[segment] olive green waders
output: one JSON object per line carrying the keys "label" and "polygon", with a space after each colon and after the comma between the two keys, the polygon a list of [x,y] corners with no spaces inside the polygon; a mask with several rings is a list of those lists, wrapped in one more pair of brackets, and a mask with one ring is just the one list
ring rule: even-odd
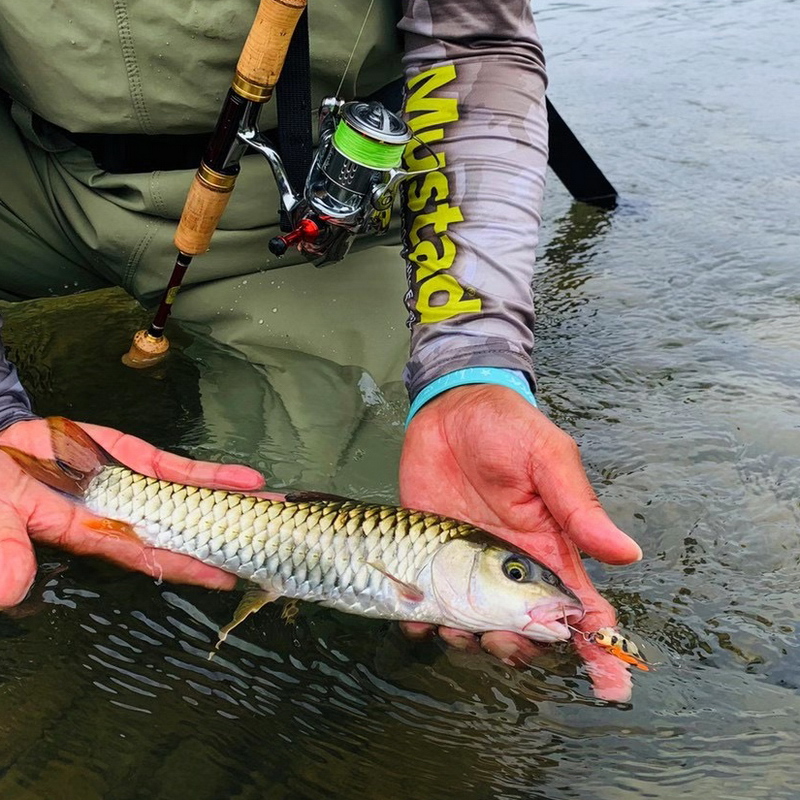
{"label": "olive green waders", "polygon": [[[292,251],[278,263],[267,251],[267,241],[278,232],[275,210],[278,204],[271,172],[260,156],[245,157],[237,186],[208,253],[193,261],[172,316],[235,350],[242,360],[220,354],[213,373],[230,376],[210,387],[200,378],[204,415],[252,442],[255,452],[265,437],[280,437],[278,423],[302,444],[305,480],[323,479],[341,458],[346,445],[354,447],[363,404],[373,398],[375,387],[399,380],[409,347],[403,303],[405,277],[396,228],[381,240],[362,241],[343,262],[318,270]],[[166,284],[176,253],[172,240],[194,170],[113,175],[99,170],[88,152],[70,144],[18,107],[0,116],[0,242],[0,297],[12,301],[119,285],[142,301],[154,302]],[[262,408],[242,408],[237,399],[245,397]]]}

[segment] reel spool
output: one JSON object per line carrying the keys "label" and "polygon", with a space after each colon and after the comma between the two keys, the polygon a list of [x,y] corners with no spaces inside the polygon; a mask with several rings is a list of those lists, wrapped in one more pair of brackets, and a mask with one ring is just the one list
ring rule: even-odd
{"label": "reel spool", "polygon": [[327,98],[321,105],[319,147],[311,166],[302,197],[291,214],[292,230],[270,241],[269,248],[274,255],[283,255],[290,246],[295,246],[318,266],[341,260],[350,248],[354,236],[365,233],[383,234],[388,227],[395,191],[400,182],[413,174],[400,169],[403,154],[413,135],[405,121],[376,101],[353,101],[345,103],[335,98]]}

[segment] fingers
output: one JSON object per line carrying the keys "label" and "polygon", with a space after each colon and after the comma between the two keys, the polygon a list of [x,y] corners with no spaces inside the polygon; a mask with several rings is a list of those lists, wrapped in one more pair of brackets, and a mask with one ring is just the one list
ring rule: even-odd
{"label": "fingers", "polygon": [[399,622],[402,631],[407,638],[417,641],[425,641],[438,634],[448,646],[461,651],[473,653],[478,653],[481,649],[476,636],[469,632],[443,626],[438,627],[429,623],[409,622]]}
{"label": "fingers", "polygon": [[479,637],[470,632],[444,626],[437,627],[431,624],[414,622],[400,622],[400,628],[408,638],[419,641],[426,640],[436,634],[451,648],[465,652],[476,654],[483,650],[494,656],[509,666],[520,667],[529,665],[532,660],[544,653],[544,649],[525,637],[506,631],[496,631],[485,633]]}
{"label": "fingers", "polygon": [[[625,663],[577,633],[573,639],[579,657],[584,661],[595,696],[603,700],[615,702],[626,702],[630,700],[632,689],[631,673]],[[581,564],[579,570],[573,562],[571,573],[575,581],[572,587],[581,600],[586,610],[585,615],[576,626],[581,632],[592,633],[606,627],[613,627],[617,624],[616,613],[612,605],[597,592]]]}
{"label": "fingers", "polygon": [[632,679],[629,669],[625,663],[596,645],[585,640],[579,636],[575,636],[575,646],[579,655],[585,664],[591,681],[594,694],[600,699],[613,702],[627,702],[631,699],[632,691]]}
{"label": "fingers", "polygon": [[253,491],[262,488],[265,482],[263,476],[255,470],[248,467],[237,465],[225,465],[188,459],[163,451],[157,451],[153,461],[153,468],[155,476],[163,480],[235,491]]}
{"label": "fingers", "polygon": [[529,639],[517,634],[501,631],[484,633],[481,638],[481,647],[488,652],[509,666],[516,667],[529,666],[532,661],[546,652],[546,648],[541,647]]}
{"label": "fingers", "polygon": [[191,557],[167,551],[147,547],[134,554],[129,559],[124,552],[108,554],[108,558],[127,568],[137,570],[156,578],[187,584],[199,585],[210,589],[231,590],[236,586],[236,576],[205,564]]}
{"label": "fingers", "polygon": [[481,652],[481,647],[476,636],[470,632],[457,629],[440,626],[437,632],[444,642],[451,648],[464,652],[475,654]]}
{"label": "fingers", "polygon": [[641,548],[634,540],[616,526],[604,511],[591,486],[584,470],[576,444],[570,437],[553,426],[553,430],[548,434],[546,446],[537,450],[536,459],[532,466],[532,479],[538,493],[554,518],[569,538],[588,555],[610,564],[625,564],[640,560],[642,556]]}
{"label": "fingers", "polygon": [[0,509],[0,566],[0,609],[16,605],[24,599],[34,579],[36,572],[36,563],[33,550],[24,523],[13,509],[4,505]]}
{"label": "fingers", "polygon": [[401,621],[399,624],[401,630],[407,638],[417,641],[423,641],[429,639],[434,635],[436,628],[433,624]]}
{"label": "fingers", "polygon": [[206,487],[248,492],[258,490],[264,486],[264,478],[259,472],[246,466],[221,464],[193,460],[159,450],[141,439],[112,429],[91,425],[83,425],[93,438],[121,462],[132,469],[164,480]]}

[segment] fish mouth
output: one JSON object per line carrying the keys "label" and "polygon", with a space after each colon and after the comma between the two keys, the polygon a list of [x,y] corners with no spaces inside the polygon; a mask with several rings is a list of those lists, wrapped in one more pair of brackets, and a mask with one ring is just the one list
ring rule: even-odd
{"label": "fish mouth", "polygon": [[571,635],[570,626],[574,625],[582,619],[585,613],[583,607],[572,603],[554,602],[543,606],[538,606],[528,611],[529,620],[522,628],[523,632],[531,638],[541,641],[556,641],[569,639]]}

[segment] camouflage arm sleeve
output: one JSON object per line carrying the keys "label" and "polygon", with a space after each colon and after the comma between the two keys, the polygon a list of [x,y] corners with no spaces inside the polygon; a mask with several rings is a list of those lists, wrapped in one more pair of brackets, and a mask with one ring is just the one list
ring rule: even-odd
{"label": "camouflage arm sleeve", "polygon": [[410,313],[411,355],[405,377],[412,400],[424,386],[443,374],[468,366],[499,367],[521,370],[532,383],[533,305],[531,285],[547,162],[547,123],[544,99],[546,80],[544,60],[528,0],[404,0],[400,29],[405,35],[406,112],[410,127],[425,146],[411,144],[406,155],[408,169],[428,169],[436,163],[430,151],[437,154],[442,168],[409,182],[404,195],[404,246],[409,282],[406,303]]}
{"label": "camouflage arm sleeve", "polygon": [[[15,367],[7,360],[1,338],[0,341],[0,430],[3,430],[14,422],[24,419],[32,419],[36,417],[32,412],[30,402],[20,382]],[[2,318],[0,318],[0,330],[2,327]]]}

